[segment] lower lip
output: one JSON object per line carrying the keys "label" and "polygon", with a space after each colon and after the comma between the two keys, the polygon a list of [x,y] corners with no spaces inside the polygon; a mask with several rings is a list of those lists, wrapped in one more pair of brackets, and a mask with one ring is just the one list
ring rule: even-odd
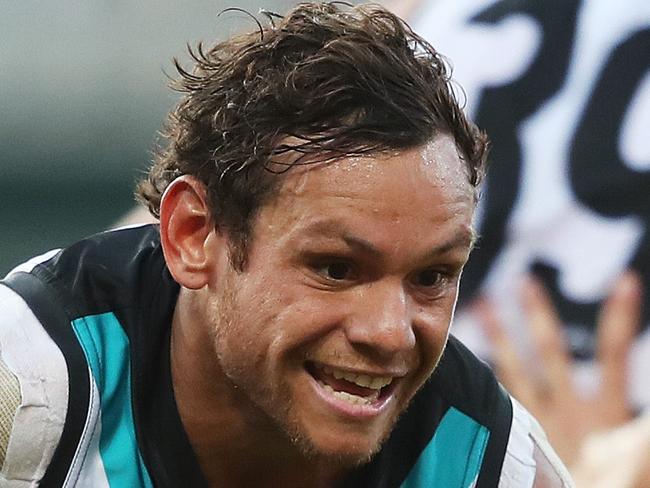
{"label": "lower lip", "polygon": [[310,377],[311,383],[316,395],[332,409],[342,416],[360,419],[372,418],[380,415],[387,410],[389,406],[394,400],[394,393],[392,392],[384,397],[384,396],[369,404],[353,404],[345,400],[338,398],[324,389],[320,383],[312,376],[308,373]]}

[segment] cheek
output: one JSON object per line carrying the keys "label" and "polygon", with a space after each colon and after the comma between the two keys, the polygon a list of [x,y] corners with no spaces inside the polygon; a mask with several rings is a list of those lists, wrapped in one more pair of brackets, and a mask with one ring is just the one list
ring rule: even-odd
{"label": "cheek", "polygon": [[273,329],[273,338],[270,346],[273,352],[278,355],[299,350],[306,354],[309,347],[320,340],[338,327],[342,322],[342,316],[346,307],[339,300],[332,300],[328,294],[323,295],[309,290],[304,290],[295,296],[286,296],[279,302],[274,314],[268,321]]}
{"label": "cheek", "polygon": [[446,299],[442,302],[439,302],[435,308],[429,309],[421,309],[414,320],[414,329],[422,356],[427,359],[426,363],[435,365],[443,351],[450,331],[455,299]]}
{"label": "cheek", "polygon": [[276,363],[278,359],[299,345],[310,330],[314,311],[305,305],[304,301],[292,296],[287,287],[279,284],[265,284],[264,280],[236,279],[227,284],[229,292],[213,303],[212,312],[217,352],[224,361],[235,362],[233,358],[244,357],[249,364],[259,368],[269,367]]}
{"label": "cheek", "polygon": [[230,362],[232,357],[244,357],[248,360],[256,355],[256,349],[258,345],[256,338],[259,334],[258,326],[260,319],[256,315],[261,313],[259,303],[250,303],[250,297],[256,295],[250,293],[248,283],[235,275],[218,284],[218,289],[224,291],[220,293],[214,293],[210,303],[210,319],[214,344],[220,360]]}

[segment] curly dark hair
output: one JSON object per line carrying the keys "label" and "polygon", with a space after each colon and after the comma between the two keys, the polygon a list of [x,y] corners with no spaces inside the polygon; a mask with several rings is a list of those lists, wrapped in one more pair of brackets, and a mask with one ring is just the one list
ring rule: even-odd
{"label": "curly dark hair", "polygon": [[221,230],[227,231],[233,244],[231,258],[238,269],[244,268],[252,220],[257,210],[273,195],[281,180],[276,174],[296,164],[412,148],[426,143],[438,133],[448,133],[454,138],[461,158],[465,161],[469,182],[477,188],[484,173],[488,144],[486,136],[465,117],[454,95],[445,62],[432,46],[412,31],[405,22],[378,5],[349,6],[334,2],[300,4],[283,17],[265,11],[269,26],[259,25],[259,31],[232,38],[207,50],[200,44],[189,52],[195,63],[193,70],[187,71],[174,59],[180,78],[173,86],[185,95],[169,115],[164,134],[168,144],[159,150],[147,178],[139,183],[137,193],[157,218],[162,194],[171,181],[183,174],[193,175],[205,184],[214,223]]}

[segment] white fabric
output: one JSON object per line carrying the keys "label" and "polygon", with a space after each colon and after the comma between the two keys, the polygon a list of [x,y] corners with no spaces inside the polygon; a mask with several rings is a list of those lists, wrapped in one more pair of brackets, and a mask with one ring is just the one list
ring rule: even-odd
{"label": "white fabric", "polygon": [[92,394],[89,412],[82,436],[82,440],[78,448],[71,468],[63,488],[70,488],[74,487],[79,488],[89,487],[98,488],[110,488],[99,449],[99,444],[101,433],[101,423],[99,393],[95,382],[93,380],[92,385]]}
{"label": "white fabric", "polygon": [[550,444],[545,433],[539,423],[530,415],[531,427],[530,436],[539,454],[541,454],[545,459],[557,476],[558,479],[562,481],[562,488],[575,488],[575,485],[570,474],[564,464],[559,457]]}
{"label": "white fabric", "polygon": [[0,285],[0,358],[20,382],[21,402],[16,414],[4,464],[0,476],[0,486],[10,488],[34,487],[43,475],[61,435],[67,409],[68,393],[68,377],[65,361],[61,353],[22,298],[4,285]]}
{"label": "white fabric", "polygon": [[560,480],[563,488],[574,488],[575,486],[567,470],[549,443],[541,427],[537,422],[520,403],[512,398],[513,412],[513,420],[499,483],[498,488],[531,488],[535,485],[537,470],[536,456],[542,455],[552,469],[555,479]]}
{"label": "white fabric", "polygon": [[512,399],[513,409],[513,419],[500,479],[499,484],[499,488],[532,488],[536,471],[536,464],[533,456],[535,445],[529,434],[531,429],[531,417],[525,409],[514,399]]}

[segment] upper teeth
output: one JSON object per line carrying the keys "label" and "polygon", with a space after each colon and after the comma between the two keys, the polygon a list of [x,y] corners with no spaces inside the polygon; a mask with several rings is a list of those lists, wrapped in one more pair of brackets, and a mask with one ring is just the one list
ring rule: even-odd
{"label": "upper teeth", "polygon": [[354,383],[360,386],[372,389],[380,389],[392,383],[393,377],[389,376],[376,376],[372,377],[365,374],[358,374],[325,366],[322,368],[325,373],[333,376],[337,379],[343,379],[352,383]]}

